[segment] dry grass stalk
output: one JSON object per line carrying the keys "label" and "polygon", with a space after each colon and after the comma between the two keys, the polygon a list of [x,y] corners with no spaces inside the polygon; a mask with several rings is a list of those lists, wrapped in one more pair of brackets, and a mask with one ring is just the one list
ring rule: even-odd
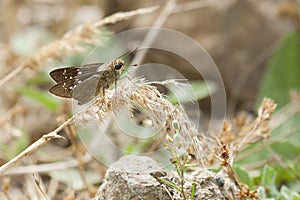
{"label": "dry grass stalk", "polygon": [[12,66],[17,63],[15,62],[18,60],[17,57],[12,51],[7,44],[1,43],[0,44],[0,66],[4,67],[5,66]]}
{"label": "dry grass stalk", "polygon": [[69,125],[65,127],[64,128],[64,129],[68,136],[71,142],[71,145],[73,153],[75,156],[78,162],[78,167],[80,176],[85,186],[89,192],[90,196],[92,197],[96,194],[96,190],[93,186],[88,183],[84,170],[84,163],[85,165],[84,158],[85,150],[83,146],[76,138],[76,130],[74,126],[75,125]]}
{"label": "dry grass stalk", "polygon": [[[60,170],[70,168],[77,167],[79,164],[77,159],[72,159],[70,160],[64,161],[51,163],[34,165],[22,166],[16,167],[11,169],[4,174],[9,175],[18,175],[25,174],[40,173],[44,173],[46,172]],[[89,154],[85,154],[82,161],[84,163],[88,163],[90,160],[91,162],[91,157]]]}
{"label": "dry grass stalk", "polygon": [[6,115],[1,118],[0,119],[0,127],[4,126],[9,122],[13,121],[17,115],[19,115],[25,112],[26,110],[25,108],[18,104],[14,106],[7,111]]}
{"label": "dry grass stalk", "polygon": [[[149,30],[149,31],[146,35],[141,45],[139,46],[151,46],[151,45],[155,39],[159,32],[159,30],[158,28],[163,26],[163,25],[168,18],[172,12],[176,4],[176,1],[174,0],[169,0],[162,9],[162,10],[151,27],[156,27],[153,29]],[[145,51],[137,52],[137,53],[131,63],[141,63],[143,60],[148,50],[149,49],[145,49]]]}
{"label": "dry grass stalk", "polygon": [[255,120],[251,121],[251,119],[244,115],[229,122],[224,122],[223,128],[220,133],[216,136],[208,136],[202,135],[199,137],[194,137],[193,140],[194,148],[196,151],[196,156],[202,167],[207,167],[205,168],[213,167],[220,162],[219,155],[223,153],[220,150],[220,146],[226,145],[226,148],[229,153],[229,157],[225,160],[232,165],[235,158],[238,153],[250,144],[259,142],[264,139],[269,137],[270,127],[270,117],[273,113],[276,107],[276,105],[272,100],[265,98],[262,103],[258,111],[258,116]]}
{"label": "dry grass stalk", "polygon": [[75,29],[65,34],[62,39],[54,41],[48,45],[43,47],[38,51],[27,59],[20,65],[0,80],[0,87],[4,85],[8,81],[19,73],[26,68],[30,68],[34,69],[54,59],[61,58],[65,56],[76,52],[80,52],[84,50],[83,45],[90,44],[97,44],[101,40],[99,28],[105,25],[112,24],[122,20],[126,20],[138,15],[150,13],[157,9],[157,7],[152,7],[148,8],[143,8],[127,12],[123,12],[117,13],[105,18],[98,22],[92,23],[87,23],[78,27]]}
{"label": "dry grass stalk", "polygon": [[221,132],[217,137],[213,137],[209,138],[205,136],[203,136],[199,139],[196,138],[197,152],[199,154],[201,153],[207,155],[203,157],[200,163],[207,167],[211,167],[215,164],[219,162],[223,168],[222,169],[223,176],[228,178],[231,183],[231,189],[235,193],[233,198],[245,199],[249,198],[253,199],[257,199],[257,190],[252,191],[240,181],[236,173],[233,168],[233,163],[236,156],[239,152],[250,144],[259,142],[264,139],[269,137],[270,128],[269,125],[271,115],[275,112],[276,104],[270,99],[264,98],[260,107],[258,111],[258,115],[256,119],[252,121],[245,116],[243,116],[232,121],[232,123],[226,122],[224,123],[223,128]]}
{"label": "dry grass stalk", "polygon": [[51,132],[42,136],[42,137],[28,147],[15,157],[0,167],[0,176],[4,174],[11,168],[17,164],[18,162],[38,149],[52,139],[63,139],[65,138],[59,135],[58,136],[58,132],[64,128],[67,125],[73,122],[74,118],[73,117],[71,118],[59,126],[58,128]]}
{"label": "dry grass stalk", "polygon": [[[292,91],[290,95],[291,97],[291,102],[285,106],[275,113],[269,123],[269,129],[272,130],[276,129],[278,127],[286,122],[294,116],[300,113],[300,93],[295,91]],[[270,138],[267,142],[268,142],[268,145],[271,145],[277,142],[281,141],[298,132],[300,128],[300,126],[297,126],[275,137]],[[255,148],[250,151],[240,153],[237,158],[237,160],[239,160],[245,158],[250,155],[260,151],[265,148],[265,144],[258,144]],[[267,162],[275,162],[271,160]],[[256,166],[259,167],[260,165]]]}
{"label": "dry grass stalk", "polygon": [[8,200],[11,200],[12,199],[9,193],[9,191],[11,187],[10,182],[10,178],[7,177],[3,179],[2,182],[1,188],[5,196]]}
{"label": "dry grass stalk", "polygon": [[161,127],[165,130],[167,138],[172,138],[172,140],[165,140],[167,149],[171,152],[172,157],[177,158],[188,154],[188,149],[191,149],[192,135],[197,131],[190,122],[186,114],[180,106],[175,107],[163,97],[163,96],[157,89],[157,88],[151,85],[142,79],[135,79],[131,81],[122,81],[118,84],[118,88],[116,92],[113,90],[107,90],[105,96],[101,96],[96,100],[94,104],[82,111],[76,114],[71,118],[62,124],[54,131],[43,136],[14,158],[4,165],[0,167],[0,175],[4,174],[7,170],[13,166],[19,161],[39,148],[53,138],[63,138],[57,134],[58,132],[68,125],[74,122],[75,119],[83,124],[91,120],[96,119],[101,122],[103,122],[104,118],[115,110],[125,107],[129,109],[133,107],[141,107],[148,112],[149,116],[156,127]]}
{"label": "dry grass stalk", "polygon": [[42,181],[40,176],[36,173],[32,176],[34,176],[34,180],[35,184],[39,191],[42,195],[45,200],[49,200],[48,195],[46,193],[44,187],[45,189],[45,187]]}
{"label": "dry grass stalk", "polygon": [[124,79],[118,83],[117,91],[107,91],[105,96],[100,98],[88,109],[84,112],[82,112],[75,116],[77,122],[81,122],[82,126],[92,120],[98,120],[99,122],[103,122],[105,118],[113,113],[113,111],[117,111],[125,107],[130,111],[132,107],[144,109],[147,113],[152,122],[154,127],[163,129],[165,133],[165,148],[171,153],[172,157],[177,158],[183,155],[187,155],[192,143],[192,136],[197,132],[195,128],[191,123],[188,117],[181,106],[174,106],[167,100],[163,96],[157,89],[157,88],[144,80],[145,79],[136,78],[130,81]]}
{"label": "dry grass stalk", "polygon": [[235,120],[232,124],[224,123],[223,129],[219,136],[221,142],[229,145],[232,150],[233,156],[234,156],[243,149],[252,143],[256,143],[264,139],[269,137],[270,129],[269,124],[271,115],[275,112],[276,104],[270,99],[264,98],[260,107],[258,111],[258,117],[252,122],[244,116]]}
{"label": "dry grass stalk", "polygon": [[[240,181],[234,169],[230,160],[233,160],[228,148],[226,144],[221,143],[220,141],[219,144],[220,152],[219,157],[221,161],[222,171],[232,184],[231,186],[231,190],[235,191],[239,191],[232,194],[234,195],[233,197],[234,199],[239,198],[237,199],[245,200],[249,198],[254,199],[258,199],[257,190],[251,191],[250,190],[247,186]],[[225,189],[229,190],[229,188]],[[228,183],[227,186],[228,187]]]}

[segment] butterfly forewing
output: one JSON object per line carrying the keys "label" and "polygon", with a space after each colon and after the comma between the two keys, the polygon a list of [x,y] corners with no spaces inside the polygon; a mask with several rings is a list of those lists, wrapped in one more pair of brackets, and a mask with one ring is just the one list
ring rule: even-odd
{"label": "butterfly forewing", "polygon": [[[98,68],[104,64],[97,63],[95,64],[83,65],[82,67],[74,66],[76,67],[61,68],[50,72],[50,76],[58,83],[50,88],[49,92],[57,96],[68,98],[73,98],[79,101],[84,101],[84,96],[87,95],[85,98],[89,98],[90,100],[91,93],[95,93],[95,91],[89,93],[87,92],[95,89],[99,78],[95,78],[100,77],[103,71],[98,71]],[[76,91],[74,95],[74,89],[78,87]],[[91,80],[89,79],[94,76],[96,77]],[[78,95],[81,91],[82,95]],[[91,81],[95,82],[92,85]],[[76,95],[76,98],[73,96]]]}
{"label": "butterfly forewing", "polygon": [[104,63],[92,63],[94,64],[89,64],[80,66],[76,66],[72,67],[61,68],[51,71],[50,74],[51,78],[56,82],[59,83],[65,80],[74,79],[75,77],[87,74],[95,74],[103,64]]}
{"label": "butterfly forewing", "polygon": [[104,63],[96,63],[79,66],[70,67],[57,69],[50,72],[50,75],[57,84],[50,88],[49,92],[57,96],[68,98],[72,98],[78,101],[78,104],[81,105],[87,103],[93,99],[98,95],[100,90],[102,89],[104,94],[105,89],[108,89],[112,84],[116,82],[121,72],[124,65],[124,61],[120,59],[117,59],[112,61]]}

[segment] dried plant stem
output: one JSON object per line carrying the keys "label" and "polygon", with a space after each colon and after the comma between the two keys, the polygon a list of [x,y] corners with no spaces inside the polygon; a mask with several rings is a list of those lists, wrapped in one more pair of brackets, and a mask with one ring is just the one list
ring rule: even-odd
{"label": "dried plant stem", "polygon": [[298,25],[299,27],[298,28],[300,29],[300,0],[298,0],[298,6],[297,4],[298,10]]}
{"label": "dried plant stem", "polygon": [[0,80],[0,87],[10,80],[11,79],[18,74],[25,68],[24,65],[20,65],[12,71],[3,78]]}
{"label": "dried plant stem", "polygon": [[[59,162],[43,164],[26,166],[14,167],[16,168],[11,169],[4,174],[8,175],[16,175],[25,174],[40,173],[44,173],[46,172],[60,170],[75,167],[77,167],[79,164],[77,159],[74,159],[70,160]],[[91,157],[88,153],[84,155],[82,159],[82,162],[85,163],[89,162],[91,159]]]}
{"label": "dried plant stem", "polygon": [[188,2],[182,3],[177,5],[173,11],[173,13],[177,13],[189,11],[197,9],[199,9],[207,7],[221,8],[223,9],[227,7],[225,6],[233,2],[232,0],[223,1],[213,0],[203,0],[201,1],[197,0],[195,1]]}
{"label": "dried plant stem", "polygon": [[[269,144],[270,145],[271,145],[278,142],[282,141],[292,135],[299,132],[300,130],[300,126],[297,126],[292,129],[288,130],[290,131],[284,132],[284,133],[280,135],[270,139]],[[241,160],[258,152],[264,149],[265,147],[263,143],[259,143],[261,144],[257,144],[257,146],[250,151],[241,152],[237,157],[235,160],[236,161],[237,161]]]}
{"label": "dried plant stem", "polygon": [[238,101],[239,96],[243,89],[246,83],[249,79],[249,76],[255,72],[262,64],[264,62],[271,56],[278,44],[276,44],[267,48],[254,57],[252,60],[244,69],[234,82],[234,86],[229,97],[228,104],[228,111],[227,116],[232,117],[236,112],[235,108],[236,108]]}
{"label": "dried plant stem", "polygon": [[172,11],[176,4],[175,0],[169,0],[164,7],[159,15],[156,20],[151,27],[155,27],[156,29],[152,29],[148,32],[143,41],[141,45],[141,47],[147,47],[144,51],[140,52],[138,52],[130,64],[141,63],[145,56],[148,48],[151,44],[154,40],[159,32],[159,28],[158,30],[157,28],[162,27],[165,22],[170,14],[172,13]]}
{"label": "dried plant stem", "polygon": [[12,200],[12,199],[9,194],[9,190],[11,186],[10,185],[10,178],[6,177],[2,179],[1,184],[1,188],[5,196],[8,200]]}
{"label": "dried plant stem", "polygon": [[38,189],[44,198],[45,200],[49,200],[48,196],[45,191],[44,189],[44,185],[43,185],[40,177],[36,172],[34,175],[34,181]]}
{"label": "dried plant stem", "polygon": [[116,13],[112,15],[107,17],[100,21],[96,23],[95,22],[95,27],[100,27],[109,24],[113,24],[119,21],[126,20],[127,20],[134,16],[139,15],[147,14],[151,13],[157,9],[158,9],[158,6],[155,6],[147,8],[142,8],[131,11],[126,12],[122,12]]}
{"label": "dried plant stem", "polygon": [[28,147],[23,151],[15,157],[0,167],[0,177],[2,174],[3,176],[6,171],[14,166],[21,160],[35,151],[52,139],[64,139],[64,137],[59,135],[58,136],[58,132],[64,128],[67,125],[73,122],[74,121],[74,117],[72,117],[66,121],[62,124],[56,129],[54,131],[44,135],[39,139]]}
{"label": "dried plant stem", "polygon": [[0,119],[0,127],[5,125],[9,122],[14,120],[15,116],[19,115],[19,114],[24,112],[26,109],[20,105],[18,104],[9,109],[6,113],[6,115],[1,118]]}
{"label": "dried plant stem", "polygon": [[290,119],[297,114],[299,114],[300,112],[300,101],[295,100],[291,99],[293,100],[288,104],[275,113],[272,118],[270,122],[270,127],[272,130],[277,128],[288,120]]}
{"label": "dried plant stem", "polygon": [[6,191],[4,191],[4,193],[5,197],[9,200],[13,200],[10,196],[8,192]]}
{"label": "dried plant stem", "polygon": [[47,193],[50,199],[54,199],[55,196],[59,188],[59,181],[55,179],[51,178],[53,179],[50,179],[50,181],[48,185],[49,185],[47,191]]}
{"label": "dried plant stem", "polygon": [[85,175],[84,169],[84,165],[85,163],[83,157],[81,148],[81,144],[76,140],[75,135],[76,130],[75,130],[74,126],[70,125],[64,128],[71,142],[71,145],[74,156],[75,154],[76,159],[78,162],[78,167],[80,176],[85,186],[88,190],[91,195],[94,196],[95,192],[94,188],[89,184]]}

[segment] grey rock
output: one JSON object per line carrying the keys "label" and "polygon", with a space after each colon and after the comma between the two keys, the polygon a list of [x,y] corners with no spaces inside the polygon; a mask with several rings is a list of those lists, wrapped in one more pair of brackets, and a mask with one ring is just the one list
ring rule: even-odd
{"label": "grey rock", "polygon": [[[174,173],[167,174],[166,172],[161,169],[157,162],[146,156],[139,156],[129,155],[123,157],[116,162],[112,164],[106,173],[104,181],[100,187],[94,200],[172,200],[183,199],[180,193],[172,187],[160,180],[160,178],[172,182],[178,186],[180,186],[179,177]],[[186,192],[186,196],[190,199],[193,182],[196,186],[194,200],[204,200],[208,199],[225,200],[223,185],[215,174],[206,170],[197,172],[190,174],[186,173],[185,178],[184,187]]]}

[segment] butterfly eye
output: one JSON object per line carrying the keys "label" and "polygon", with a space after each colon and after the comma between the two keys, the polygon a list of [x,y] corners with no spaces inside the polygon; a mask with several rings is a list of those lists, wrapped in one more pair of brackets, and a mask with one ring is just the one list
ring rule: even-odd
{"label": "butterfly eye", "polygon": [[116,70],[118,70],[122,68],[123,66],[123,64],[117,64],[114,66]]}

